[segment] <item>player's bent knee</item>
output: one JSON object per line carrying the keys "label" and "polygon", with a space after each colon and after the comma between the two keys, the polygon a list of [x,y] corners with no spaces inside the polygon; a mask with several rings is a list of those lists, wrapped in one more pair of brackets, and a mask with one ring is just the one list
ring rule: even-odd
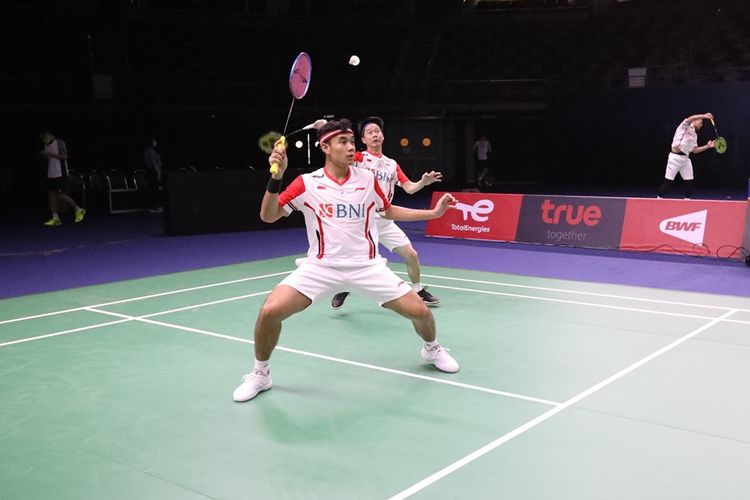
{"label": "player's bent knee", "polygon": [[433,315],[431,310],[425,305],[427,304],[422,303],[421,306],[419,313],[419,320],[421,321],[430,322],[434,321]]}
{"label": "player's bent knee", "polygon": [[416,251],[412,245],[408,244],[403,246],[395,248],[391,251],[399,255],[403,258],[407,260],[418,260],[418,255]]}
{"label": "player's bent knee", "polygon": [[410,306],[407,312],[407,316],[413,321],[426,322],[432,321],[432,312],[420,298],[418,301],[410,302],[409,306]]}
{"label": "player's bent knee", "polygon": [[410,292],[392,301],[383,304],[383,307],[390,309],[407,318],[414,321],[423,321],[431,319],[432,313],[417,294],[413,291]]}
{"label": "player's bent knee", "polygon": [[261,307],[259,314],[259,318],[262,320],[282,320],[296,312],[295,307],[290,302],[290,301],[272,294],[266,299]]}
{"label": "player's bent knee", "polygon": [[262,322],[279,320],[283,318],[283,313],[279,303],[274,301],[269,303],[268,301],[262,305],[258,316],[258,320]]}

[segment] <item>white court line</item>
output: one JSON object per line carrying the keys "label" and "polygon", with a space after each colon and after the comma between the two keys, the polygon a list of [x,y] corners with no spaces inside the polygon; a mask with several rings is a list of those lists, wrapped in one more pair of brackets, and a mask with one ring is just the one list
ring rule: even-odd
{"label": "white court line", "polygon": [[[122,318],[117,321],[99,324],[86,327],[3,343],[0,347],[8,345],[51,337],[129,321],[140,321],[162,326],[240,342],[252,344],[254,342],[241,338],[217,333],[148,319],[152,317],[253,297],[270,293],[270,290],[216,300],[148,314],[137,317],[98,309],[94,305],[76,309]],[[277,349],[288,352],[336,362],[414,378],[427,380],[483,392],[550,405],[560,404],[553,401],[466,384],[386,368],[289,348],[278,346]],[[551,299],[482,290],[461,289],[454,287],[442,287],[490,294],[511,296],[525,298],[547,300],[622,309],[616,306],[610,306],[571,301],[565,301],[561,299]],[[105,303],[102,305],[110,305],[133,301],[141,298],[129,299]],[[181,291],[220,285],[214,284],[180,290]],[[626,308],[624,309],[646,312],[659,312],[655,311]],[[231,281],[235,282],[261,278],[256,277]],[[147,297],[158,296],[165,294],[155,294]]]}
{"label": "white court line", "polygon": [[0,343],[0,348],[8,346],[32,341],[54,337],[102,327],[130,321],[129,319],[122,319],[120,320],[96,324],[58,332],[26,338]]}
{"label": "white court line", "polygon": [[[237,301],[262,295],[269,294],[271,290],[264,291],[221,299],[213,301],[190,305],[172,309],[160,311],[136,317],[132,317],[132,319],[139,319],[146,318],[179,312],[229,302]],[[86,307],[85,310],[91,312],[109,314],[109,312],[97,309],[93,306],[91,307]],[[122,314],[121,317],[131,317],[126,315]]]}
{"label": "white court line", "polygon": [[[683,306],[725,310],[730,308],[719,306],[644,298],[581,291],[569,289],[544,287],[462,278],[428,274],[423,274],[422,276],[440,279],[493,285],[547,291],[612,298],[626,300],[640,301]],[[294,271],[284,271],[275,273],[238,279],[164,292],[125,299],[56,311],[6,320],[0,320],[0,325],[27,320],[79,311],[89,307],[100,307],[176,294],[186,292],[248,281],[289,274]],[[737,311],[750,312],[750,309],[736,308]],[[397,274],[407,275],[406,272],[396,271]],[[697,318],[708,319],[708,317],[696,316]],[[530,297],[520,295],[518,297]],[[429,285],[435,287],[440,285]]]}
{"label": "white court line", "polygon": [[[81,310],[97,313],[113,315],[127,319],[122,319],[117,321],[101,323],[84,327],[67,330],[38,336],[0,343],[0,348],[10,345],[53,337],[101,327],[135,320],[137,318],[129,316],[123,314],[113,313],[95,309],[92,307],[86,307]],[[263,291],[250,294],[217,300],[158,312],[139,317],[144,318],[177,312],[213,305],[221,303],[239,300],[269,293],[271,291]]]}
{"label": "white court line", "polygon": [[735,313],[737,309],[732,309],[719,317],[685,335],[600,382],[535,418],[505,434],[494,441],[466,456],[393,496],[388,500],[403,500],[488,453],[507,442],[533,428],[596,392],[637,369],[656,358],[689,340]]}
{"label": "white court line", "polygon": [[[430,287],[469,292],[476,293],[480,293],[517,298],[523,298],[551,302],[588,306],[619,310],[663,315],[710,320],[711,316],[696,315],[638,308],[627,307],[604,304],[586,302],[535,296],[502,292],[448,286],[431,284]],[[733,311],[738,311],[734,308]]]}
{"label": "white court line", "polygon": [[[700,304],[676,301],[636,297],[566,289],[528,285],[463,278],[450,277],[446,276],[426,274],[421,274],[422,277],[426,277],[447,280],[481,284],[485,284],[505,287],[557,292],[571,294],[585,295],[608,298],[645,302],[711,309],[716,309],[725,311],[735,309],[742,312],[750,312],[750,309],[736,308],[731,307]],[[395,271],[397,274],[408,275],[408,272]],[[666,290],[669,292],[680,292],[677,290]],[[618,286],[629,286],[627,285],[615,285]],[[541,279],[550,279],[548,278],[538,278]]]}
{"label": "white court line", "polygon": [[750,320],[738,320],[728,319],[724,321],[727,323],[746,324],[750,324]]}
{"label": "white court line", "polygon": [[[710,320],[712,317],[650,310],[576,301],[549,298],[484,290],[471,289],[438,285],[429,285],[437,288],[441,288],[512,297],[573,304],[579,305],[648,313]],[[81,307],[55,313],[48,313],[5,321],[0,324],[35,318],[60,314],[64,312],[79,311],[104,312],[94,309],[99,307],[124,303],[166,295],[227,284],[263,278],[280,274],[287,274],[291,271],[266,275],[195,287],[190,288],[109,302],[98,305]],[[264,291],[196,304],[175,309],[162,311],[139,317],[145,318],[227,302],[253,297],[268,293],[270,291]],[[0,343],[0,347],[33,340],[43,339],[67,333],[75,333],[79,329],[73,329],[66,332],[39,336],[4,343]],[[729,322],[740,324],[750,324],[750,321],[736,320],[725,320]],[[88,329],[96,327],[97,325],[83,328]],[[739,308],[734,311],[745,311]]]}
{"label": "white court line", "polygon": [[[237,279],[153,294],[140,296],[108,302],[84,306],[5,320],[0,320],[0,325],[57,315],[83,310],[89,307],[101,307],[165,296],[186,292],[232,284],[288,274],[294,271],[285,271],[269,274]],[[637,301],[713,309],[727,310],[727,307],[672,301],[606,294],[558,288],[542,287],[509,283],[469,279],[427,274],[423,274],[422,276],[440,279],[492,285],[558,292],[563,293],[586,295]],[[750,312],[750,309],[737,308],[737,311]],[[695,316],[696,318],[705,319],[710,319],[704,316]],[[518,295],[518,297],[528,298],[532,296]],[[406,276],[406,272],[395,271]],[[440,285],[429,285],[435,287]]]}
{"label": "white court line", "polygon": [[275,273],[215,283],[187,288],[152,294],[114,301],[68,309],[49,312],[40,314],[0,321],[0,325],[27,320],[74,312],[86,309],[90,307],[102,307],[165,296],[192,291],[220,286],[261,279],[287,274],[289,274],[294,271],[284,271]]}
{"label": "white court line", "polygon": [[[349,360],[276,345],[276,350],[334,362],[417,379],[493,394],[553,406],[560,403],[539,398],[467,384],[452,381],[374,365]],[[120,321],[137,321],[160,326],[238,342],[250,344],[255,344],[251,340],[190,327],[149,319],[145,316],[136,317],[119,313],[89,308],[90,311],[112,316],[124,318]],[[149,318],[155,315],[150,313]]]}
{"label": "white court line", "polygon": [[[286,274],[290,274],[292,270],[283,272],[210,284],[164,292],[80,307],[0,321],[0,325],[84,310],[154,298],[202,289]],[[713,319],[709,316],[696,315],[618,306],[611,305],[569,300],[493,291],[429,284],[431,287],[503,296],[572,304],[639,312],[700,319]],[[639,300],[641,299],[622,296],[621,299]],[[501,283],[483,282],[479,281],[481,283],[504,285]],[[728,309],[714,306],[704,306],[708,308]],[[666,301],[663,303],[690,305]],[[569,293],[579,293],[571,289]],[[566,292],[566,290],[559,289],[560,292]],[[460,280],[470,282],[475,280]],[[705,307],[698,305],[692,305],[696,307]],[[746,311],[743,309],[735,309],[739,311]],[[619,296],[608,296],[614,298]],[[742,320],[732,320],[740,322]],[[651,301],[658,303],[660,301]],[[596,296],[598,294],[590,294]]]}

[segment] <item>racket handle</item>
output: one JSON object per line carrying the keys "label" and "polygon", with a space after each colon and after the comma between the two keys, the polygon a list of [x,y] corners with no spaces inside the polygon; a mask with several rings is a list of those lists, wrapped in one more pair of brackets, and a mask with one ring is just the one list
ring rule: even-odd
{"label": "racket handle", "polygon": [[712,124],[712,125],[715,129],[715,123],[713,118],[710,119],[710,120]]}
{"label": "racket handle", "polygon": [[[271,174],[271,175],[275,175],[279,172],[279,167],[278,163],[273,163],[270,168],[269,170]],[[285,136],[281,136],[279,140],[279,141],[278,147],[280,147],[282,151],[286,149],[286,140]]]}

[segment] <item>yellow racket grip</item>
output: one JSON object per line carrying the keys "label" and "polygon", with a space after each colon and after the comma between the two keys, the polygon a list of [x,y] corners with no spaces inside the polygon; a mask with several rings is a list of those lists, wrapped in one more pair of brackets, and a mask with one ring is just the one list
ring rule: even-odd
{"label": "yellow racket grip", "polygon": [[[282,151],[286,149],[286,140],[285,136],[281,136],[276,146],[276,147],[280,147]],[[271,175],[275,175],[279,172],[279,167],[278,163],[273,163],[270,168],[269,170],[271,174]]]}
{"label": "yellow racket grip", "polygon": [[710,120],[712,124],[713,127],[715,127],[715,123],[713,118],[710,119]]}

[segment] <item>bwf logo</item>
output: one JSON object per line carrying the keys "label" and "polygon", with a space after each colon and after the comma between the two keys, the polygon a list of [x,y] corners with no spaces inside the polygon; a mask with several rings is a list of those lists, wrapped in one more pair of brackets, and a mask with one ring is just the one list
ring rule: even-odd
{"label": "bwf logo", "polygon": [[664,220],[660,222],[659,228],[663,233],[694,244],[702,244],[705,230],[707,214],[707,209]]}
{"label": "bwf logo", "polygon": [[468,205],[460,202],[456,203],[455,208],[461,210],[464,222],[468,220],[469,214],[473,220],[477,222],[484,222],[488,220],[488,216],[494,209],[494,203],[490,200],[482,199],[472,205]]}

